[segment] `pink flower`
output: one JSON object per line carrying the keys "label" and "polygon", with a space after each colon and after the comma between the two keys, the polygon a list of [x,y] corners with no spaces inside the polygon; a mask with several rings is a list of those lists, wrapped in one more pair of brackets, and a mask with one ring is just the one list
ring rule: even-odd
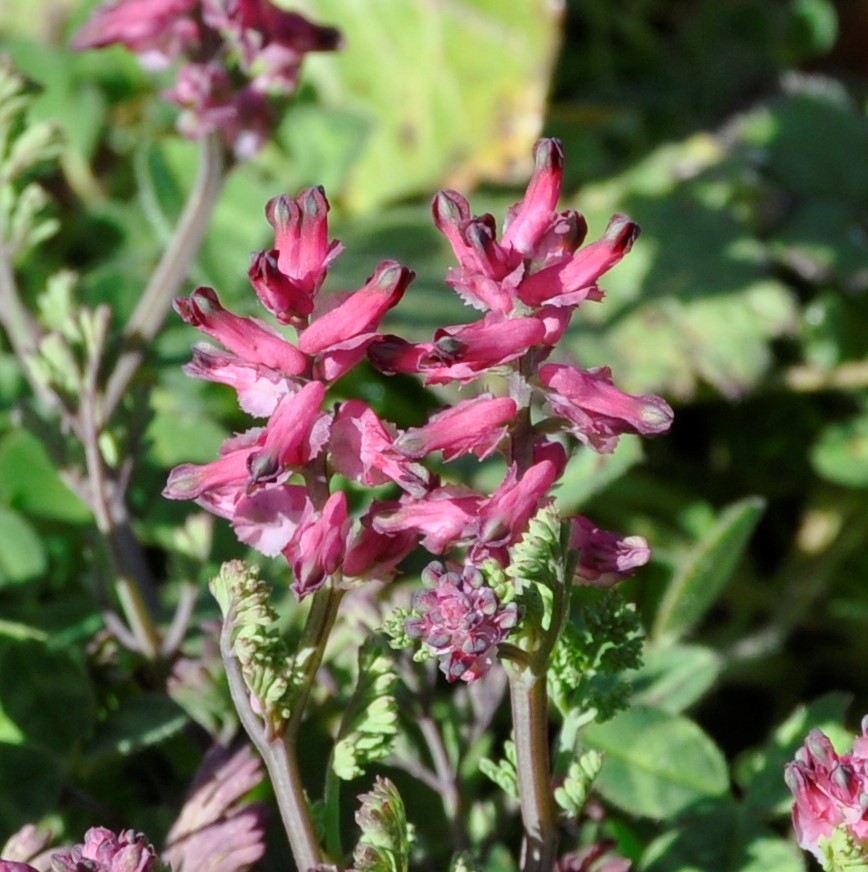
{"label": "pink flower", "polygon": [[379,513],[373,522],[374,530],[391,536],[403,532],[412,532],[422,536],[422,544],[431,554],[443,554],[451,548],[468,543],[476,534],[479,522],[478,513],[484,498],[469,489],[457,486],[445,486],[431,491],[422,499],[403,499],[397,508]]}
{"label": "pink flower", "polygon": [[325,386],[319,382],[309,382],[296,393],[286,395],[280,399],[247,462],[250,475],[249,489],[275,481],[289,467],[300,467],[318,455],[328,440],[331,418],[319,410],[325,397]]}
{"label": "pink flower", "polygon": [[521,356],[534,346],[542,342],[546,329],[538,319],[531,317],[504,318],[494,313],[490,313],[482,319],[468,325],[437,330],[432,344],[413,346],[396,337],[386,336],[373,342],[368,352],[375,366],[387,375],[402,372],[418,372],[424,374],[427,384],[439,384],[454,381],[464,382],[472,380],[489,370],[507,363]]}
{"label": "pink flower", "polygon": [[412,609],[416,614],[405,621],[405,630],[409,636],[419,639],[440,660],[441,668],[449,681],[472,681],[487,673],[493,661],[492,652],[496,645],[503,641],[518,621],[517,606],[513,603],[502,605],[493,590],[484,584],[482,573],[473,565],[466,565],[461,572],[447,571],[441,563],[433,562],[421,573],[424,590],[415,592]]}
{"label": "pink flower", "polygon": [[250,363],[231,353],[223,351],[207,343],[196,343],[192,348],[192,361],[183,367],[185,373],[189,376],[231,386],[237,393],[239,405],[245,412],[256,417],[267,417],[272,413],[281,398],[298,390],[298,385],[279,372],[263,365]]}
{"label": "pink flower", "polygon": [[342,571],[346,578],[364,578],[370,580],[390,581],[396,573],[398,564],[415,549],[417,536],[413,531],[399,531],[393,535],[388,535],[378,532],[372,524],[384,505],[375,501],[360,521],[348,540]]}
{"label": "pink flower", "polygon": [[198,41],[199,31],[192,15],[200,0],[115,0],[103,4],[95,9],[90,19],[81,27],[72,40],[72,47],[77,50],[103,47],[113,44],[121,44],[139,55],[143,65],[152,69],[164,68]]}
{"label": "pink flower", "polygon": [[298,375],[305,371],[307,364],[306,356],[271,328],[256,319],[239,317],[223,308],[213,290],[203,287],[194,291],[189,298],[177,298],[173,307],[185,321],[220,342],[228,349],[249,363],[265,366],[288,375]]}
{"label": "pink flower", "polygon": [[858,843],[868,843],[868,802],[868,720],[867,716],[862,723],[862,735],[854,741],[852,752],[839,756],[834,750],[828,738],[820,730],[811,730],[803,747],[797,751],[794,761],[785,767],[785,780],[794,797],[793,824],[800,846],[822,861],[822,841],[829,838],[838,827],[842,827]]}
{"label": "pink flower", "polygon": [[52,869],[56,872],[150,872],[159,868],[159,863],[153,848],[148,842],[145,836],[132,830],[125,830],[117,834],[103,827],[94,827],[86,832],[83,844],[78,844],[68,849],[55,852],[52,857]]}
{"label": "pink flower", "polygon": [[556,413],[571,422],[570,431],[582,441],[601,453],[609,453],[615,449],[620,433],[653,435],[665,432],[671,424],[673,416],[672,409],[661,397],[650,395],[636,397],[623,392],[613,386],[611,371],[606,367],[585,371],[565,365],[549,364],[539,370],[540,381],[547,389],[548,402]]}
{"label": "pink flower", "polygon": [[534,157],[535,167],[523,200],[509,209],[504,225],[503,245],[515,250],[526,258],[534,258],[540,241],[559,217],[555,212],[561,192],[564,155],[560,142],[555,139],[542,139],[534,146]]}
{"label": "pink flower", "polygon": [[399,302],[414,275],[412,271],[393,261],[384,261],[379,266],[361,289],[351,294],[329,311],[316,317],[312,324],[300,333],[299,348],[306,354],[313,355],[361,335],[375,331],[387,311]]}
{"label": "pink flower", "polygon": [[576,576],[577,582],[597,587],[609,587],[619,581],[632,575],[635,569],[647,563],[650,558],[651,553],[646,540],[640,536],[629,536],[625,537],[600,529],[590,520],[583,516],[570,517],[570,548],[579,552]]}
{"label": "pink flower", "polygon": [[265,96],[248,86],[238,87],[220,59],[202,63],[187,63],[179,71],[174,87],[162,93],[164,98],[183,109],[176,124],[178,130],[186,139],[197,140],[217,130],[225,146],[239,160],[251,158],[258,152],[268,137],[275,120],[271,106]]}
{"label": "pink flower", "polygon": [[[250,495],[224,493],[215,495],[209,500],[200,498],[197,502],[205,508],[230,520],[239,541],[249,545],[266,556],[274,557],[281,553],[297,533],[301,524],[309,520],[313,513],[313,506],[305,486],[283,484],[258,491]],[[227,509],[221,512],[221,504]]]}
{"label": "pink flower", "polygon": [[604,236],[599,240],[581,249],[569,258],[539,270],[526,278],[521,284],[518,291],[520,298],[526,305],[537,306],[549,302],[558,305],[575,306],[591,295],[599,292],[595,287],[596,280],[622,259],[630,250],[639,233],[639,226],[622,215],[614,215],[610,221]]}
{"label": "pink flower", "polygon": [[252,76],[253,87],[265,94],[288,94],[295,90],[299,69],[306,52],[334,50],[340,45],[340,34],[333,28],[316,25],[297,13],[284,11],[266,0],[203,0],[203,17],[206,24],[218,31],[238,50],[243,71]]}
{"label": "pink flower", "polygon": [[215,745],[208,752],[194,779],[190,795],[168,834],[164,860],[176,872],[237,872],[248,868],[261,859],[265,852],[265,808],[260,802],[245,802],[244,797],[262,782],[264,776],[259,758],[245,745],[232,755],[225,747]]}
{"label": "pink flower", "polygon": [[345,493],[337,492],[330,496],[318,517],[313,517],[306,523],[302,523],[293,538],[282,551],[292,569],[294,578],[291,587],[299,599],[320,588],[328,576],[336,572],[342,562],[345,546],[347,519],[347,505]]}
{"label": "pink flower", "polygon": [[22,862],[0,859],[0,872],[39,872],[34,867],[26,863]]}
{"label": "pink flower", "polygon": [[252,445],[261,433],[261,429],[254,429],[238,437],[228,440],[221,447],[221,456],[216,460],[204,465],[182,464],[171,470],[162,495],[169,499],[180,500],[197,499],[208,491],[216,491],[231,487],[239,492],[244,489],[249,478],[248,459]]}
{"label": "pink flower", "polygon": [[395,440],[394,429],[384,423],[369,406],[358,400],[350,400],[341,404],[335,416],[329,446],[334,469],[349,479],[370,486],[380,485],[392,480],[414,496],[421,497],[426,493],[432,476],[425,467],[410,461],[392,447]]}
{"label": "pink flower", "polygon": [[482,458],[491,454],[506,435],[508,422],[516,416],[517,404],[510,398],[496,398],[487,393],[477,397],[460,402],[433,415],[423,427],[409,429],[396,440],[395,448],[407,457],[420,458],[434,451],[443,451],[443,460],[448,461],[471,452]]}
{"label": "pink flower", "polygon": [[534,452],[534,462],[519,479],[516,464],[512,465],[502,483],[492,495],[480,505],[478,538],[472,552],[475,559],[491,556],[505,560],[505,555],[497,552],[518,541],[526,531],[530,520],[549,499],[549,492],[566,465],[566,454],[560,443],[539,443]]}
{"label": "pink flower", "polygon": [[304,326],[314,309],[314,299],[326,277],[328,267],[344,248],[338,241],[328,242],[328,218],[329,204],[321,187],[304,189],[295,199],[284,195],[273,199],[266,205],[266,215],[275,232],[275,246],[273,250],[254,255],[250,276],[259,297],[268,310],[282,323]]}

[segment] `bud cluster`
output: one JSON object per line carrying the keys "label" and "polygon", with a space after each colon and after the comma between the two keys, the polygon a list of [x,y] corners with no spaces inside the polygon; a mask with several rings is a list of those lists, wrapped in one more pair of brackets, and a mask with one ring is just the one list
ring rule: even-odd
{"label": "bud cluster", "polygon": [[74,37],[73,48],[84,49],[121,44],[136,54],[145,68],[160,69],[179,63],[174,86],[162,95],[183,109],[177,126],[182,135],[195,139],[217,130],[221,133],[225,146],[239,158],[249,157],[261,147],[276,123],[271,99],[294,93],[303,56],[310,51],[333,50],[341,44],[338,30],[313,24],[298,13],[285,11],[267,0],[112,0],[101,5]]}

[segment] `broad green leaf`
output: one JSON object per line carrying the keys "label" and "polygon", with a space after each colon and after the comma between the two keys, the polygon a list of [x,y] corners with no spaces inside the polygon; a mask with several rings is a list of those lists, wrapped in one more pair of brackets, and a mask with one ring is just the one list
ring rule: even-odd
{"label": "broad green leaf", "polygon": [[46,570],[47,560],[43,544],[34,527],[22,516],[16,512],[0,506],[0,588],[5,584],[26,582],[40,575]]}
{"label": "broad green leaf", "polygon": [[99,729],[93,746],[88,749],[89,756],[96,757],[107,754],[130,755],[143,748],[158,744],[181,730],[188,722],[188,717],[182,708],[171,699],[156,693],[147,693],[123,701],[117,710],[113,711]]}
{"label": "broad green leaf", "polygon": [[805,859],[794,841],[781,838],[765,828],[754,812],[728,801],[708,804],[708,808],[698,814],[686,816],[675,830],[665,833],[649,845],[639,866],[641,872],[742,872],[805,872]]}
{"label": "broad green leaf", "polygon": [[633,702],[652,706],[674,715],[682,712],[703,697],[714,685],[723,668],[722,658],[712,649],[697,645],[650,645],[645,648],[643,666],[630,678],[634,689]]}
{"label": "broad green leaf", "polygon": [[60,763],[51,754],[34,747],[0,742],[0,818],[4,831],[10,834],[26,823],[34,821],[54,810],[59,799],[63,781],[63,773]]}
{"label": "broad green leaf", "polygon": [[0,440],[0,502],[12,506],[29,515],[69,523],[87,523],[92,518],[89,509],[61,480],[44,447],[37,438],[24,429],[9,431]]}
{"label": "broad green leaf", "polygon": [[87,738],[95,723],[95,698],[87,673],[80,663],[64,652],[50,649],[46,643],[35,639],[8,639],[0,651],[0,708],[7,719],[13,723],[31,745],[38,745],[61,757]]}
{"label": "broad green leaf", "polygon": [[630,814],[652,818],[669,819],[702,800],[720,796],[728,790],[727,761],[709,736],[695,723],[682,716],[673,715],[645,706],[635,706],[602,725],[592,724],[582,734],[583,744],[605,753],[604,764],[595,786],[605,798]]}
{"label": "broad green leaf", "polygon": [[560,5],[541,0],[505,4],[489,0],[456,0],[447,4],[408,0],[306,0],[299,7],[318,21],[335,23],[344,35],[345,47],[340,53],[306,57],[305,79],[313,82],[326,105],[354,111],[367,128],[364,135],[354,137],[358,155],[339,198],[351,211],[370,211],[382,202],[430,190],[448,178],[452,187],[466,187],[478,178],[501,179],[513,173],[518,162],[521,176],[528,170],[532,145],[539,132],[550,74],[558,44]]}
{"label": "broad green leaf", "polygon": [[844,421],[827,425],[821,432],[817,441],[810,450],[811,463],[817,473],[827,480],[848,487],[856,487],[860,488],[868,486],[868,412]]}
{"label": "broad green leaf", "polygon": [[751,535],[764,509],[765,503],[760,497],[749,497],[726,507],[715,523],[689,553],[670,584],[657,611],[651,636],[658,642],[680,638],[695,628],[726,586],[736,568]]}

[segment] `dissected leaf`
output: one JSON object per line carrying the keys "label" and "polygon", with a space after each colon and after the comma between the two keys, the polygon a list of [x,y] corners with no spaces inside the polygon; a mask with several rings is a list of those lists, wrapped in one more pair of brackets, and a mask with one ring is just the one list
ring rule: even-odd
{"label": "dissected leaf", "polygon": [[345,711],[333,753],[332,767],[340,779],[349,780],[362,776],[367,765],[385,757],[390,753],[397,733],[398,710],[393,692],[398,680],[397,674],[393,671],[391,659],[385,651],[383,643],[378,638],[369,638],[359,650],[359,668],[356,688]]}

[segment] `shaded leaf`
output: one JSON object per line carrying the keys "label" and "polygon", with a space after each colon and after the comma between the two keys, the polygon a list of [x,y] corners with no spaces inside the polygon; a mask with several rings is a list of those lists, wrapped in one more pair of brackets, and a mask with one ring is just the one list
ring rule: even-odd
{"label": "shaded leaf", "polygon": [[4,584],[26,582],[44,573],[47,563],[47,559],[42,541],[35,529],[22,515],[0,506],[0,587]]}
{"label": "shaded leaf", "polygon": [[94,745],[88,749],[91,756],[110,754],[130,755],[142,748],[158,744],[181,730],[188,722],[188,717],[182,708],[169,698],[157,693],[147,693],[124,700],[118,708],[109,715],[98,731]]}
{"label": "shaded leaf", "polygon": [[634,702],[651,706],[673,714],[681,713],[700,699],[713,687],[723,668],[722,659],[713,649],[697,645],[676,645],[667,646],[648,645],[644,653],[644,663],[631,679],[634,690],[633,697]]}
{"label": "shaded leaf", "polygon": [[680,638],[695,628],[726,586],[736,568],[751,535],[765,507],[765,501],[758,497],[750,497],[731,505],[722,512],[715,523],[689,553],[667,589],[654,620],[652,637],[657,640]]}
{"label": "shaded leaf", "polygon": [[584,744],[605,754],[605,760],[595,786],[605,798],[630,814],[654,818],[669,819],[702,800],[722,795],[728,788],[727,762],[712,740],[693,722],[682,716],[671,715],[645,706],[635,706],[602,725],[592,724],[583,731],[582,740]]}

